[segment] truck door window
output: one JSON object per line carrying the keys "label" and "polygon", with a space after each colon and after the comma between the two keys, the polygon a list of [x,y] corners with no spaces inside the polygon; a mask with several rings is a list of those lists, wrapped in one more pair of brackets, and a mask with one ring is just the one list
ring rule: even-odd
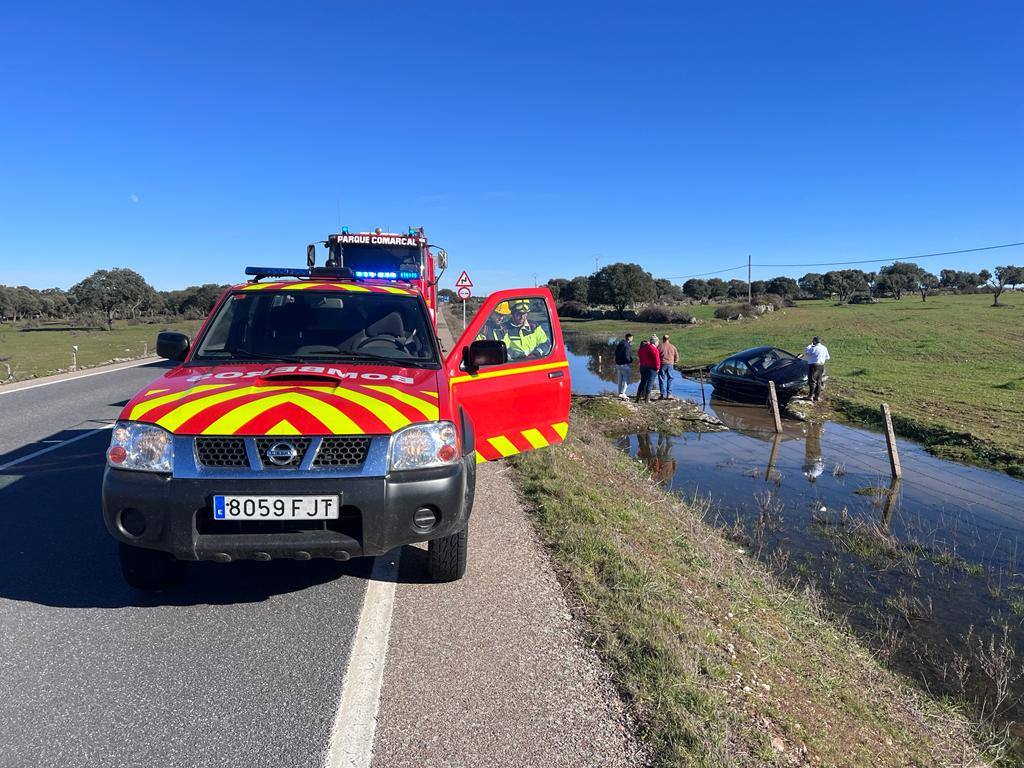
{"label": "truck door window", "polygon": [[506,344],[509,360],[538,359],[549,356],[552,351],[552,338],[551,323],[546,304],[542,299],[519,298],[501,302],[496,307],[477,335],[478,340],[483,339],[501,341]]}

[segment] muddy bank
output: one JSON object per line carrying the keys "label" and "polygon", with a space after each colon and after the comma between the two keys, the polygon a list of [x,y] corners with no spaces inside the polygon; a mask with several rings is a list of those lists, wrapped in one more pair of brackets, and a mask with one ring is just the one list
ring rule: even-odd
{"label": "muddy bank", "polygon": [[667,434],[700,433],[723,431],[728,428],[715,416],[708,413],[697,404],[683,399],[635,403],[634,399],[624,400],[611,395],[574,395],[572,399],[574,411],[591,416],[606,435],[616,436],[641,431],[659,431]]}

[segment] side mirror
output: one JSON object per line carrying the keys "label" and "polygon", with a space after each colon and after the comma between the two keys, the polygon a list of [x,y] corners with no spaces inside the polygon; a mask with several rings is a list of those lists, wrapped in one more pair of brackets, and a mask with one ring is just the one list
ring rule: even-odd
{"label": "side mirror", "polygon": [[508,361],[507,347],[503,341],[489,340],[476,340],[468,347],[463,347],[462,353],[463,361],[463,367],[468,371],[475,371],[484,366],[501,365]]}
{"label": "side mirror", "polygon": [[315,266],[316,256],[316,249],[315,244],[308,244],[306,253],[307,255],[307,265],[310,269]]}
{"label": "side mirror", "polygon": [[158,334],[157,345],[157,356],[170,360],[180,362],[186,358],[190,348],[190,340],[188,336],[179,332],[169,331],[165,331]]}

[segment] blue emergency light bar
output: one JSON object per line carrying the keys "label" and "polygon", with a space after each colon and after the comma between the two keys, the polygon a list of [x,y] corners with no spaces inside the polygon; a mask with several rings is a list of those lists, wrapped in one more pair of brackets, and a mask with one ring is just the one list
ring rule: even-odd
{"label": "blue emergency light bar", "polygon": [[250,266],[246,268],[244,273],[258,278],[269,277],[310,277],[310,270],[307,268],[290,268],[268,267],[256,267]]}
{"label": "blue emergency light bar", "polygon": [[389,271],[357,270],[353,273],[356,278],[393,280],[414,280],[419,278],[419,273],[414,271]]}
{"label": "blue emergency light bar", "polygon": [[353,271],[344,267],[283,268],[279,267],[256,267],[250,266],[245,269],[245,274],[253,277],[257,280],[270,277],[327,278],[348,278],[405,281],[419,279],[419,273],[412,271]]}

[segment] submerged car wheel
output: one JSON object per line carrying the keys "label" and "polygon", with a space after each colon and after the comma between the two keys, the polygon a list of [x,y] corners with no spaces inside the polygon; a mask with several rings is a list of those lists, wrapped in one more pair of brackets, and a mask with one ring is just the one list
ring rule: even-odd
{"label": "submerged car wheel", "polygon": [[168,553],[160,551],[130,546],[119,542],[119,552],[122,575],[128,585],[140,590],[153,591],[164,589],[180,581],[184,573],[184,563],[178,560]]}
{"label": "submerged car wheel", "polygon": [[468,524],[464,529],[445,537],[429,541],[428,548],[428,572],[432,579],[441,582],[447,582],[459,580],[464,576],[466,568],[468,549]]}

